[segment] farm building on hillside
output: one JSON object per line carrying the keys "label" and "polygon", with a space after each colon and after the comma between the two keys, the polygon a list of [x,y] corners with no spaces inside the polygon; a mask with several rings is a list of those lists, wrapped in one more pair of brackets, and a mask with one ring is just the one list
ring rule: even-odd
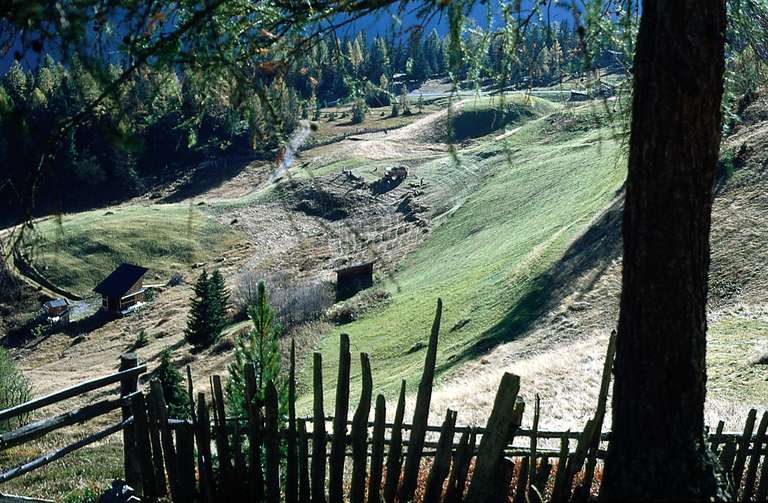
{"label": "farm building on hillside", "polygon": [[94,288],[94,292],[101,294],[102,298],[102,309],[115,313],[120,313],[144,300],[143,277],[148,270],[147,268],[125,263],[123,263],[116,268],[113,272]]}
{"label": "farm building on hillside", "polygon": [[43,312],[47,320],[54,323],[69,323],[70,307],[69,302],[63,298],[58,298],[45,302],[43,305]]}
{"label": "farm building on hillside", "polygon": [[336,270],[337,277],[336,294],[336,301],[340,301],[345,300],[353,296],[360,291],[373,286],[373,261]]}

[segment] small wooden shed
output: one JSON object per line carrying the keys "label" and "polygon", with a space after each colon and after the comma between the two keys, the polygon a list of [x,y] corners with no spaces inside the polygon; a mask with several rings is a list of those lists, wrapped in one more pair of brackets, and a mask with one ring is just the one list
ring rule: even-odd
{"label": "small wooden shed", "polygon": [[132,306],[144,300],[143,277],[149,269],[126,263],[122,263],[114,271],[95,287],[93,291],[102,295],[102,309],[115,313],[119,313]]}
{"label": "small wooden shed", "polygon": [[58,298],[45,302],[43,305],[43,312],[48,320],[61,323],[69,323],[70,306],[68,300],[63,298]]}
{"label": "small wooden shed", "polygon": [[340,301],[345,300],[353,296],[360,291],[373,286],[373,262],[368,262],[336,270],[337,277],[336,292],[336,301]]}

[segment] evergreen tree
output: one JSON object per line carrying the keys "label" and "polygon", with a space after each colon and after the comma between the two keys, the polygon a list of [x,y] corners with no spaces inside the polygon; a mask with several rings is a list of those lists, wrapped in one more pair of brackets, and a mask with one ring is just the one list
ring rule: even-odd
{"label": "evergreen tree", "polygon": [[173,365],[171,361],[171,348],[164,348],[160,354],[160,363],[155,373],[155,378],[160,381],[170,418],[185,419],[190,418],[190,407],[189,396],[185,390],[183,377],[179,371]]}
{"label": "evergreen tree", "polygon": [[214,331],[220,333],[225,327],[227,323],[227,312],[230,306],[229,292],[225,284],[223,277],[217,268],[212,274],[209,281],[209,285],[212,313],[212,319],[211,321]]}
{"label": "evergreen tree", "polygon": [[217,342],[226,323],[226,319],[224,315],[224,309],[228,302],[228,295],[223,286],[223,280],[214,280],[217,270],[210,279],[207,272],[203,270],[195,286],[195,295],[191,302],[190,310],[185,337],[190,344],[202,346]]}
{"label": "evergreen tree", "polygon": [[269,304],[265,284],[261,281],[258,285],[256,303],[250,306],[248,311],[253,327],[247,337],[239,340],[235,349],[234,360],[228,366],[230,375],[227,385],[228,407],[231,414],[238,416],[247,414],[244,370],[247,363],[251,363],[255,366],[256,382],[256,400],[263,401],[267,383],[272,380],[278,390],[279,406],[281,415],[285,415],[288,407],[288,392],[286,382],[280,377],[280,352],[279,339],[282,332],[282,328],[276,319],[276,311]]}

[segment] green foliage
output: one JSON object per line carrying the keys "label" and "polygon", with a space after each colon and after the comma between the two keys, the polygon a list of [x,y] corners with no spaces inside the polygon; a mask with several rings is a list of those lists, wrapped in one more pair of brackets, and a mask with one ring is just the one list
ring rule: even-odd
{"label": "green foliage", "polygon": [[213,274],[209,277],[206,271],[202,272],[195,285],[194,296],[191,302],[187,326],[185,333],[186,341],[197,346],[207,346],[217,342],[223,330],[227,324],[227,311],[229,304],[229,294],[219,271],[215,270]]}
{"label": "green foliage", "polygon": [[354,101],[351,108],[351,124],[358,124],[362,123],[365,119],[365,115],[367,111],[367,106],[365,102],[362,98],[358,97]]}
{"label": "green foliage", "polygon": [[133,347],[137,349],[143,347],[147,346],[149,343],[149,338],[145,330],[146,329],[141,328],[138,333]]}
{"label": "green foliage", "polygon": [[180,372],[175,368],[171,360],[172,354],[170,348],[166,348],[160,352],[160,363],[153,376],[160,381],[170,418],[185,419],[190,417],[190,406],[189,397],[185,389],[184,379]]}
{"label": "green foliage", "polygon": [[247,409],[245,375],[245,365],[250,362],[255,366],[256,382],[256,399],[260,402],[264,399],[267,382],[272,381],[277,387],[281,416],[287,414],[288,402],[288,390],[286,380],[281,377],[280,348],[279,339],[282,333],[282,328],[276,320],[276,312],[269,303],[264,282],[259,282],[256,302],[247,310],[253,326],[247,337],[239,339],[235,348],[234,359],[228,366],[230,375],[227,385],[228,407],[231,414],[236,416],[247,415]]}
{"label": "green foliage", "polygon": [[[31,386],[29,381],[18,368],[15,362],[5,348],[0,347],[0,410],[12,407],[28,401],[31,397]],[[26,415],[9,419],[4,421],[0,421],[0,432],[8,431],[23,425],[27,419]]]}

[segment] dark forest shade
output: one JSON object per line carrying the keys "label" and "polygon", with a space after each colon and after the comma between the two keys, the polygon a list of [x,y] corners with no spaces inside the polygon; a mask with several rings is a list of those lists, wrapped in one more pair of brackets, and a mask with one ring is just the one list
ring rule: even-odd
{"label": "dark forest shade", "polygon": [[101,294],[102,298],[102,308],[108,311],[115,312],[119,312],[143,300],[144,296],[143,277],[149,269],[127,263],[123,263],[118,267],[98,285],[94,288],[94,292]]}
{"label": "dark forest shade", "polygon": [[340,301],[348,299],[360,291],[373,286],[373,263],[369,262],[337,270],[336,300]]}

